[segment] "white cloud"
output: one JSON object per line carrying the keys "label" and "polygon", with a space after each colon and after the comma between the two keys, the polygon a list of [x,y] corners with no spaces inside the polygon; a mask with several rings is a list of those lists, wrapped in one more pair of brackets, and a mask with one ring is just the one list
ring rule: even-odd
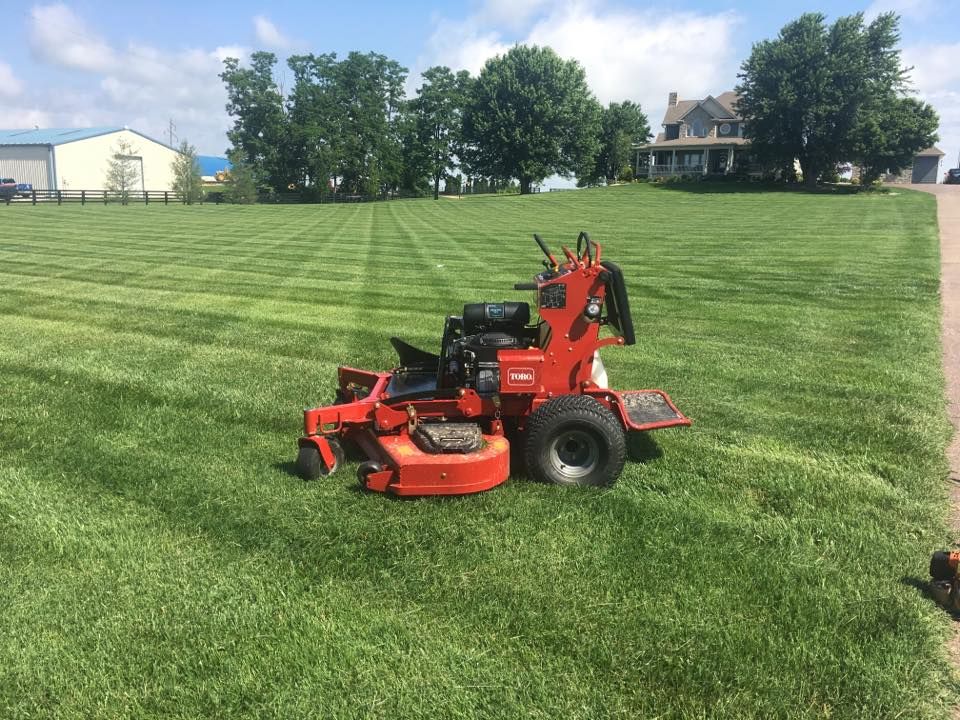
{"label": "white cloud", "polygon": [[19,79],[14,75],[13,70],[10,65],[0,61],[0,98],[13,98],[21,94],[23,86]]}
{"label": "white cloud", "polygon": [[625,11],[603,13],[586,4],[571,3],[537,23],[528,34],[527,42],[550,46],[562,56],[576,58],[585,68],[589,85],[602,104],[630,99],[640,102],[655,126],[661,118],[669,92],[677,90],[683,98],[697,98],[731,89],[735,81],[736,67],[732,53],[732,31],[737,19],[729,13],[706,15],[694,13],[669,13]]}
{"label": "white cloud", "polygon": [[244,59],[250,54],[248,49],[238,45],[229,45],[227,46],[220,46],[214,49],[212,53],[221,64],[226,58],[230,57],[238,59]]}
{"label": "white cloud", "polygon": [[[230,123],[225,111],[226,93],[219,76],[225,57],[245,58],[249,52],[241,46],[225,45],[210,50],[197,48],[172,51],[141,43],[131,43],[124,47],[115,47],[107,43],[65,4],[34,7],[30,14],[29,31],[33,51],[38,59],[58,67],[84,71],[95,79],[92,92],[81,82],[71,82],[69,89],[42,87],[31,89],[30,103],[21,102],[19,110],[6,109],[7,126],[39,126],[127,125],[159,139],[165,135],[170,119],[174,121],[180,138],[189,140],[202,152],[222,154],[227,144],[224,134]],[[0,87],[4,79],[0,67]]]}
{"label": "white cloud", "polygon": [[960,63],[957,59],[960,48],[960,42],[949,44],[911,46],[903,49],[902,58],[905,65],[913,68],[910,73],[911,82],[918,89],[922,91],[942,90],[960,84]]}
{"label": "white cloud", "polygon": [[[589,85],[602,103],[631,99],[641,104],[656,129],[666,108],[667,94],[676,90],[684,98],[701,97],[733,88],[737,66],[733,53],[733,31],[739,19],[732,13],[670,12],[616,8],[600,2],[589,3],[575,0],[548,3],[540,0],[487,0],[474,14],[461,21],[436,19],[434,31],[410,78],[410,88],[420,84],[419,72],[433,64],[444,64],[477,74],[487,59],[506,50],[516,42],[549,45],[563,57],[577,59],[585,69]],[[514,21],[503,20],[514,8]]]}
{"label": "white cloud", "polygon": [[0,128],[22,128],[43,127],[51,127],[52,115],[38,108],[24,107],[5,103],[0,105]]}
{"label": "white cloud", "polygon": [[505,28],[509,30],[517,30],[525,26],[531,18],[551,4],[549,0],[488,0],[480,7],[476,16],[477,21],[491,26]]}
{"label": "white cloud", "polygon": [[866,20],[871,21],[880,14],[886,12],[895,12],[903,18],[909,20],[922,21],[930,17],[936,7],[936,0],[874,0],[865,11]]}
{"label": "white cloud", "polygon": [[33,51],[40,59],[70,68],[92,71],[105,71],[117,63],[113,50],[88,27],[70,8],[63,4],[43,5],[31,9],[31,24],[30,41]]}
{"label": "white cloud", "polygon": [[903,49],[902,57],[905,65],[913,68],[911,75],[912,84],[919,97],[928,102],[938,111],[940,117],[939,140],[938,146],[947,153],[945,160],[946,167],[954,167],[960,150],[960,66],[956,61],[957,53],[960,53],[960,43],[945,43],[911,46]]}
{"label": "white cloud", "polygon": [[253,20],[256,39],[262,45],[268,48],[281,49],[289,48],[293,44],[290,39],[283,34],[271,21],[262,15],[258,15]]}
{"label": "white cloud", "polygon": [[418,60],[417,69],[411,73],[410,81],[420,84],[419,73],[428,67],[437,64],[446,65],[456,70],[464,69],[475,75],[479,73],[487,59],[506,52],[510,46],[495,29],[486,29],[485,25],[470,20],[463,22],[440,19],[435,24],[434,31],[428,41],[425,54]]}

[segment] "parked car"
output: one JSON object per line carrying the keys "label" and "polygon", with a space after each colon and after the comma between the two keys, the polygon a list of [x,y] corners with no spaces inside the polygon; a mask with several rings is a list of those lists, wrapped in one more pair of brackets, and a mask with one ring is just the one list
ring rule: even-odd
{"label": "parked car", "polygon": [[32,183],[17,183],[17,194],[22,197],[31,197],[33,190]]}
{"label": "parked car", "polygon": [[17,192],[17,184],[15,180],[11,178],[0,178],[0,200],[7,200],[16,196]]}
{"label": "parked car", "polygon": [[954,168],[949,170],[945,173],[944,182],[946,184],[960,184],[960,168]]}

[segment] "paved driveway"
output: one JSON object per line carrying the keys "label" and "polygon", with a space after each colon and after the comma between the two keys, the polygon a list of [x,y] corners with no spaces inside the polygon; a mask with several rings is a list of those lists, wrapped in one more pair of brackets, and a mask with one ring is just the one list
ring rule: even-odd
{"label": "paved driveway", "polygon": [[[960,185],[916,185],[911,188],[931,193],[937,197],[938,215],[941,249],[941,288],[943,360],[950,417],[954,430],[954,436],[948,449],[951,509],[948,522],[955,535],[960,533]],[[955,623],[952,635],[947,642],[947,649],[956,674],[960,674],[960,623]],[[960,720],[960,705],[952,707],[951,717],[955,720]]]}
{"label": "paved driveway", "polygon": [[916,185],[911,188],[931,193],[937,197],[941,250],[941,287],[943,360],[949,406],[949,414],[955,431],[953,440],[948,450],[950,465],[951,492],[954,508],[951,519],[952,528],[960,533],[960,185],[938,185]]}

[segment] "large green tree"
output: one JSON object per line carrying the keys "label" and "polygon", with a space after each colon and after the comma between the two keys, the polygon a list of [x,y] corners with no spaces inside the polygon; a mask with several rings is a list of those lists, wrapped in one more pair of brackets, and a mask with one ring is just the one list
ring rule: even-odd
{"label": "large green tree", "polygon": [[374,194],[397,188],[401,180],[400,110],[403,98],[403,86],[407,70],[395,61],[380,54],[351,52],[348,57],[337,64],[332,91],[338,111],[336,122],[339,132],[339,150],[335,172],[343,189],[353,192]]}
{"label": "large green tree", "polygon": [[341,112],[335,90],[337,82],[337,63],[335,54],[308,55],[291,56],[287,63],[293,74],[294,82],[287,102],[290,125],[290,163],[294,171],[294,183],[299,187],[324,191],[336,174],[343,146]]}
{"label": "large green tree", "polygon": [[374,194],[398,187],[402,176],[399,119],[406,69],[381,54],[352,52],[339,62],[335,54],[297,55],[287,60],[295,81],[287,98],[274,80],[275,55],[260,51],[251,56],[250,67],[241,67],[236,59],[228,58],[221,76],[228,90],[228,112],[236,119],[227,136],[255,175],[258,184],[279,191],[292,187],[323,192],[329,184],[341,191]]}
{"label": "large green tree", "polygon": [[639,104],[628,100],[620,103],[611,103],[602,111],[601,123],[600,147],[595,161],[589,170],[578,178],[582,184],[593,184],[601,181],[614,182],[631,163],[631,149],[633,145],[645,142],[650,139],[650,128],[649,123]]}
{"label": "large green tree", "polygon": [[858,123],[855,142],[854,158],[862,170],[861,181],[866,184],[875,182],[888,172],[897,173],[911,166],[917,152],[936,143],[939,120],[936,112],[930,105],[915,98],[890,96],[880,99],[881,107],[875,112],[867,114]]}
{"label": "large green tree", "polygon": [[741,68],[738,109],[746,121],[745,134],[751,141],[751,152],[764,164],[785,167],[799,160],[805,183],[813,186],[822,176],[834,173],[837,164],[868,152],[869,136],[862,131],[888,110],[888,99],[901,97],[906,87],[906,75],[900,64],[898,18],[894,13],[882,13],[866,25],[862,13],[839,18],[829,27],[822,13],[807,13],[785,26],[776,39],[758,42]]}
{"label": "large green tree", "polygon": [[448,172],[454,169],[461,142],[461,133],[463,122],[463,112],[470,84],[470,75],[465,71],[454,73],[444,65],[430,68],[422,73],[424,83],[417,91],[417,97],[409,101],[408,110],[413,119],[413,141],[406,156],[408,163],[420,163],[429,176],[432,183],[434,200],[438,198],[440,181]]}
{"label": "large green tree", "polygon": [[464,152],[472,173],[503,179],[514,178],[519,180],[521,193],[529,193],[533,184],[554,173],[568,175],[591,165],[599,147],[601,107],[587,87],[584,70],[575,60],[564,60],[548,47],[517,45],[503,55],[488,60],[472,87],[464,114],[463,129],[465,144]]}
{"label": "large green tree", "polygon": [[227,133],[228,139],[260,181],[276,191],[285,190],[291,181],[289,128],[284,103],[283,94],[274,79],[273,72],[276,56],[268,52],[256,52],[251,55],[250,67],[241,67],[238,58],[225,58],[224,69],[220,76],[226,86],[228,98],[227,111],[234,119],[234,125]]}

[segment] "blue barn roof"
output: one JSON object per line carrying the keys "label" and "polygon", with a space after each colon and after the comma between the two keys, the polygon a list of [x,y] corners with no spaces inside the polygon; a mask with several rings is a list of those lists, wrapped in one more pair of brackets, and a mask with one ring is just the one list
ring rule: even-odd
{"label": "blue barn roof", "polygon": [[228,159],[224,157],[202,155],[198,155],[197,158],[199,164],[201,176],[213,176],[218,172],[231,169],[232,165]]}
{"label": "blue barn roof", "polygon": [[103,126],[99,127],[75,128],[64,128],[0,129],[0,146],[7,145],[39,145],[54,146],[127,130],[154,142],[162,143],[148,136],[126,127],[114,126]]}

